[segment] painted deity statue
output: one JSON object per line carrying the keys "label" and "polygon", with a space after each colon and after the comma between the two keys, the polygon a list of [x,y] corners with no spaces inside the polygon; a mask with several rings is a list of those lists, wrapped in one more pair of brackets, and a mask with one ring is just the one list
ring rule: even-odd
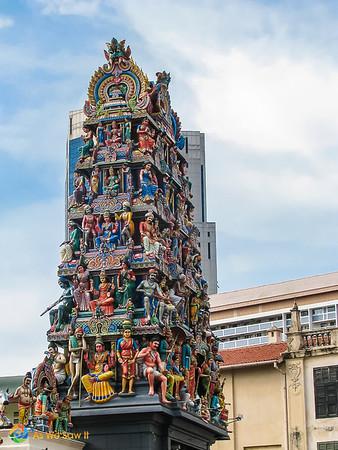
{"label": "painted deity statue", "polygon": [[122,387],[120,395],[125,394],[134,395],[134,383],[136,375],[136,360],[138,353],[138,348],[136,342],[131,335],[131,329],[130,324],[124,326],[123,337],[117,341],[117,359],[122,369]]}
{"label": "painted deity statue", "polygon": [[105,130],[103,124],[103,122],[99,122],[99,123],[96,130],[96,134],[97,140],[99,147],[100,147],[104,146],[105,142]]}
{"label": "painted deity statue", "polygon": [[81,233],[79,228],[77,224],[73,221],[68,221],[69,236],[69,240],[62,243],[60,247],[61,247],[60,251],[61,263],[70,262],[76,255],[76,254],[80,252],[80,245]]}
{"label": "painted deity statue", "polygon": [[154,219],[154,215],[150,212],[145,215],[145,221],[140,222],[139,228],[141,239],[146,255],[153,255],[158,256],[160,251],[163,247],[160,242],[158,236],[156,232],[157,231],[155,226]]}
{"label": "painted deity statue", "polygon": [[150,322],[152,317],[156,319],[156,312],[158,304],[158,299],[163,297],[163,293],[159,285],[156,280],[157,278],[157,271],[154,269],[150,269],[149,274],[147,279],[142,281],[141,282],[136,289],[137,292],[143,293],[145,313],[148,322]]}
{"label": "painted deity statue", "polygon": [[111,250],[116,247],[119,239],[119,227],[118,223],[112,220],[110,212],[107,209],[103,214],[103,221],[98,223],[96,228],[97,232],[97,236],[95,239],[95,245],[98,250],[103,251]]}
{"label": "painted deity statue", "polygon": [[33,395],[31,388],[32,376],[30,372],[27,372],[23,380],[23,384],[16,389],[15,393],[10,395],[9,398],[12,400],[18,400],[19,423],[26,425],[28,424],[28,420],[31,413],[32,408],[36,400],[36,399]]}
{"label": "painted deity statue", "polygon": [[98,309],[101,310],[104,315],[113,315],[114,311],[114,299],[112,295],[115,289],[115,286],[112,279],[112,283],[109,282],[106,276],[105,271],[101,271],[100,276],[100,282],[98,290],[98,298],[90,301],[90,309],[94,315],[95,312],[96,314]]}
{"label": "painted deity statue", "polygon": [[136,278],[135,274],[130,268],[130,264],[126,261],[122,262],[122,267],[118,274],[117,279],[117,286],[116,299],[120,308],[126,308],[127,304],[129,300],[133,300],[135,292],[135,288]]}
{"label": "painted deity statue", "polygon": [[57,385],[61,385],[65,382],[66,378],[66,372],[65,368],[67,361],[65,355],[58,350],[58,346],[55,342],[51,342],[48,346],[48,350],[52,364],[54,375],[56,379]]}
{"label": "painted deity statue", "polygon": [[115,355],[111,352],[106,351],[104,345],[103,340],[98,336],[95,342],[95,353],[90,361],[87,357],[86,357],[89,373],[85,375],[81,378],[84,387],[88,394],[87,400],[91,400],[97,403],[104,403],[110,400],[114,396],[116,395],[114,390],[109,381],[113,376],[111,369],[115,364]]}
{"label": "painted deity statue", "polygon": [[[174,320],[176,317],[176,309],[170,298],[168,286],[164,285],[165,286],[161,286],[163,296],[159,299],[159,315],[158,317],[160,326],[168,326],[172,325]],[[166,319],[163,318],[166,316]]]}
{"label": "painted deity statue", "polygon": [[50,323],[52,328],[56,331],[61,331],[70,321],[70,316],[74,305],[73,292],[73,288],[69,280],[64,277],[60,277],[58,281],[59,286],[63,289],[63,293],[56,303],[60,303],[57,309],[51,309],[49,315]]}
{"label": "painted deity statue", "polygon": [[155,141],[154,137],[155,135],[155,131],[150,128],[149,124],[149,120],[146,118],[142,121],[141,125],[138,126],[137,131],[139,141],[138,145],[138,149],[145,155],[152,155],[154,147],[155,147]]}
{"label": "painted deity statue", "polygon": [[122,141],[121,132],[120,128],[117,124],[116,121],[113,121],[111,126],[111,130],[109,131],[109,135],[107,132],[107,137],[105,143],[107,147],[110,147],[115,148],[120,146]]}
{"label": "painted deity statue", "polygon": [[183,273],[178,276],[178,280],[175,283],[173,287],[170,291],[170,297],[176,308],[177,314],[181,321],[183,321],[185,315],[186,299],[187,296],[186,277]]}
{"label": "painted deity statue", "polygon": [[89,128],[85,126],[83,128],[84,133],[82,136],[83,142],[84,140],[84,145],[79,148],[79,160],[81,163],[87,158],[91,156],[91,153],[94,146],[94,142],[93,138],[94,136],[93,131]]}
{"label": "painted deity statue", "polygon": [[72,394],[74,399],[78,398],[78,394],[77,389],[81,374],[82,370],[82,364],[84,355],[87,350],[87,345],[84,336],[83,328],[79,327],[75,330],[73,335],[70,335],[68,344],[69,358],[69,368],[71,376],[71,384],[68,390],[68,395]]}
{"label": "painted deity statue", "polygon": [[96,217],[93,213],[93,208],[89,205],[87,205],[84,211],[85,213],[82,220],[82,224],[84,243],[86,251],[89,249],[89,244],[96,236],[96,231],[97,221]]}
{"label": "painted deity statue", "polygon": [[115,216],[116,220],[120,221],[121,237],[122,245],[127,245],[127,243],[131,240],[133,236],[135,231],[135,227],[134,223],[132,219],[133,215],[131,208],[130,203],[126,201],[127,202],[123,202],[123,208],[122,212],[119,212],[115,213]]}
{"label": "painted deity statue", "polygon": [[171,376],[169,380],[168,387],[168,391],[170,395],[174,397],[178,400],[180,400],[180,391],[183,385],[184,381],[184,376],[179,366],[178,356],[176,354],[172,354],[169,358],[167,364],[167,370]]}
{"label": "painted deity statue", "polygon": [[125,143],[129,143],[131,140],[131,123],[126,118],[123,124],[123,136],[122,136],[124,144]]}
{"label": "painted deity statue", "polygon": [[97,166],[95,166],[92,172],[90,180],[90,182],[89,203],[92,203],[94,199],[98,196],[99,192],[100,178],[100,168]]}
{"label": "painted deity statue", "polygon": [[115,197],[119,194],[120,188],[120,178],[118,174],[116,174],[113,167],[109,167],[108,174],[105,180],[104,193],[110,196],[111,197]]}
{"label": "painted deity statue", "polygon": [[141,196],[142,200],[146,203],[150,203],[154,201],[156,193],[158,189],[158,182],[156,177],[151,168],[151,163],[146,163],[143,168],[140,172],[140,180]]}
{"label": "painted deity statue", "polygon": [[74,204],[77,207],[83,205],[85,202],[87,190],[85,181],[85,177],[79,172],[75,170],[74,175],[73,184],[74,188],[73,192]]}
{"label": "painted deity statue", "polygon": [[166,368],[164,368],[158,350],[160,342],[158,338],[153,337],[150,342],[148,346],[140,350],[138,356],[138,360],[141,360],[143,363],[143,374],[145,378],[147,378],[149,385],[149,390],[148,394],[152,397],[155,393],[155,381],[159,382],[161,386],[161,401],[164,403],[171,403],[166,399],[167,393],[167,385]]}
{"label": "painted deity statue", "polygon": [[61,433],[69,431],[69,428],[72,428],[71,415],[71,396],[67,395],[62,399],[63,400],[58,402],[57,407],[58,417],[56,418],[55,425],[55,432],[57,433]]}
{"label": "painted deity statue", "polygon": [[91,293],[92,289],[89,271],[85,269],[83,265],[78,265],[76,274],[73,280],[75,289],[74,290],[74,298],[77,311],[89,311],[90,307]]}

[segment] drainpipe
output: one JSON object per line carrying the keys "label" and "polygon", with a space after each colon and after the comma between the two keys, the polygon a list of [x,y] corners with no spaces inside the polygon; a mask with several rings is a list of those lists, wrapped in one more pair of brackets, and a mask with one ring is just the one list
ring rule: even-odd
{"label": "drainpipe", "polygon": [[288,414],[288,405],[287,392],[286,373],[278,367],[278,363],[276,360],[273,365],[274,369],[276,369],[279,373],[283,375],[284,381],[284,403],[286,416],[285,420],[286,426],[286,450],[289,450],[289,433]]}

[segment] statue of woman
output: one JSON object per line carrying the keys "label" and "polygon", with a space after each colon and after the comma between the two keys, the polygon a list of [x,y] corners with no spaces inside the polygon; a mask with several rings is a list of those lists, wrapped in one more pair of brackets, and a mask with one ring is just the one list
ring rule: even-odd
{"label": "statue of woman", "polygon": [[135,293],[135,289],[136,277],[134,273],[130,268],[130,266],[125,260],[122,264],[122,268],[119,272],[117,278],[117,288],[116,297],[119,307],[126,308],[129,299],[133,299]]}
{"label": "statue of woman", "polygon": [[138,136],[139,140],[138,149],[145,155],[152,155],[154,147],[155,147],[155,141],[154,137],[155,135],[155,130],[152,130],[149,125],[149,121],[146,117],[142,122],[141,125],[138,126],[137,131]]}
{"label": "statue of woman", "polygon": [[131,210],[131,207],[129,202],[123,202],[123,208],[122,212],[119,212],[115,213],[115,218],[120,221],[121,225],[120,227],[121,231],[121,240],[122,245],[127,245],[127,244],[130,240],[134,234],[135,228],[134,223],[132,219],[133,214]]}
{"label": "statue of woman", "polygon": [[98,298],[94,300],[90,301],[90,309],[94,315],[97,311],[97,309],[100,309],[104,315],[113,315],[114,311],[114,302],[113,293],[115,289],[115,286],[112,279],[112,283],[109,282],[106,276],[105,271],[101,271],[100,276],[100,282],[98,292]]}
{"label": "statue of woman", "polygon": [[82,383],[88,394],[87,400],[91,400],[97,403],[104,403],[110,400],[114,396],[116,395],[114,390],[108,381],[113,377],[113,373],[110,369],[115,365],[115,358],[113,352],[109,352],[105,350],[104,343],[100,336],[97,336],[95,343],[95,353],[92,359],[90,361],[85,355],[85,361],[87,358],[87,365],[90,372],[81,378]]}
{"label": "statue of woman", "polygon": [[90,311],[90,302],[91,298],[90,297],[91,287],[90,276],[89,271],[85,269],[83,265],[79,265],[77,269],[77,273],[74,277],[74,298],[77,310],[80,311]]}
{"label": "statue of woman", "polygon": [[104,251],[105,247],[109,250],[115,248],[118,242],[119,238],[119,226],[117,222],[113,222],[110,213],[107,209],[103,214],[103,222],[99,222],[97,226],[97,236],[95,239],[96,248]]}
{"label": "statue of woman", "polygon": [[94,199],[98,196],[99,192],[100,174],[100,170],[98,166],[95,166],[95,167],[92,172],[90,180],[90,194],[89,192],[90,203],[92,203]]}
{"label": "statue of woman", "polygon": [[105,132],[103,124],[103,122],[99,122],[98,126],[97,127],[96,133],[98,145],[101,147],[104,146],[105,138]]}
{"label": "statue of woman", "polygon": [[143,168],[140,172],[140,181],[142,200],[145,202],[154,202],[154,197],[158,189],[158,184],[157,179],[153,172],[151,168],[151,163],[146,163]]}
{"label": "statue of woman", "polygon": [[87,127],[85,126],[83,127],[84,135],[82,135],[82,139],[83,139],[85,144],[79,148],[79,162],[81,163],[87,158],[91,156],[91,152],[94,146],[93,133],[94,132]]}
{"label": "statue of woman", "polygon": [[85,199],[87,190],[86,188],[85,181],[85,177],[81,175],[80,171],[75,171],[74,174],[74,178],[73,182],[74,188],[73,194],[75,202],[75,206],[80,206],[85,203]]}
{"label": "statue of woman", "polygon": [[107,138],[105,142],[107,147],[111,147],[115,148],[121,146],[122,140],[120,127],[117,125],[116,121],[113,121],[109,136],[107,136]]}
{"label": "statue of woman", "polygon": [[110,197],[114,197],[118,195],[119,194],[120,186],[120,178],[118,174],[115,174],[114,168],[110,166],[107,177],[105,179],[104,193],[109,195]]}

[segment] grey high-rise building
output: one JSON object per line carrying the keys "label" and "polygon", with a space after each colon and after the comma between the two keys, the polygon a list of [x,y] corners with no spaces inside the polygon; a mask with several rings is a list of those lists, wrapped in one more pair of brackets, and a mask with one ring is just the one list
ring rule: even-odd
{"label": "grey high-rise building", "polygon": [[[210,295],[217,293],[217,271],[216,248],[216,226],[215,222],[207,222],[206,176],[205,151],[205,134],[198,131],[184,131],[185,145],[181,151],[188,162],[188,177],[192,184],[192,203],[195,205],[194,216],[195,225],[200,229],[200,242],[199,242],[202,259],[202,267],[205,278],[208,282]],[[78,149],[81,144],[82,125],[85,119],[85,116],[81,109],[69,112],[69,129],[67,155],[66,192],[66,208],[69,195],[72,191],[73,181],[73,175],[78,155]]]}

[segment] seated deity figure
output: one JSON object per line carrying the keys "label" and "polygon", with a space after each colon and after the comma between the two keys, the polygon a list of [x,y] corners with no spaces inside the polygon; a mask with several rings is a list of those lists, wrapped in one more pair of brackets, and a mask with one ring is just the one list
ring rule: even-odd
{"label": "seated deity figure", "polygon": [[161,403],[170,403],[167,399],[167,375],[166,377],[167,370],[163,365],[158,351],[160,342],[158,337],[153,337],[147,347],[141,349],[138,355],[137,359],[143,362],[143,375],[147,378],[149,385],[149,390],[148,394],[152,397],[155,393],[155,381],[159,382],[161,386]]}
{"label": "seated deity figure", "polygon": [[118,174],[115,174],[114,168],[110,167],[108,171],[108,175],[105,179],[105,185],[103,190],[105,194],[109,195],[111,197],[115,197],[119,194],[120,188],[120,178]]}
{"label": "seated deity figure", "polygon": [[155,147],[155,140],[154,138],[155,134],[155,130],[151,129],[149,125],[149,121],[146,117],[142,122],[141,125],[138,126],[137,131],[139,141],[138,144],[138,148],[144,155],[148,155],[152,156],[154,147]]}
{"label": "seated deity figure", "polygon": [[148,278],[142,281],[141,282],[136,289],[137,292],[143,293],[144,305],[146,316],[148,323],[150,323],[152,318],[156,318],[156,313],[158,305],[158,300],[163,298],[163,293],[159,285],[156,280],[157,280],[157,271],[154,269],[150,269],[149,272]]}
{"label": "seated deity figure", "polygon": [[90,309],[93,314],[97,313],[97,309],[101,310],[104,315],[113,315],[114,311],[114,302],[113,293],[115,289],[115,286],[112,279],[112,283],[109,282],[106,276],[105,271],[101,271],[100,276],[100,282],[98,290],[98,298],[90,301]]}
{"label": "seated deity figure", "polygon": [[117,125],[116,121],[113,121],[112,124],[109,136],[107,136],[105,143],[107,147],[116,148],[121,146],[122,140],[120,127]]}
{"label": "seated deity figure", "polygon": [[179,366],[178,356],[176,354],[172,354],[169,358],[167,364],[167,369],[169,373],[170,373],[172,377],[169,383],[168,384],[168,392],[178,400],[180,400],[180,391],[184,382],[184,376]]}
{"label": "seated deity figure", "polygon": [[87,158],[91,156],[91,153],[94,146],[94,141],[93,137],[94,137],[93,131],[89,128],[85,126],[83,128],[84,133],[82,136],[83,142],[84,140],[84,145],[79,148],[79,160],[81,163]]}
{"label": "seated deity figure", "polygon": [[142,200],[146,203],[150,203],[154,201],[156,193],[158,189],[158,182],[156,177],[152,170],[150,163],[146,163],[143,168],[140,172],[140,182],[141,194]]}
{"label": "seated deity figure", "polygon": [[[165,285],[161,287],[163,296],[159,299],[159,315],[158,313],[159,322],[160,326],[168,326],[172,325],[176,317],[176,309],[170,298],[169,290],[168,286]],[[166,316],[166,319],[163,318]]]}
{"label": "seated deity figure", "polygon": [[135,227],[134,223],[132,219],[133,215],[130,204],[129,202],[125,201],[122,206],[123,206],[122,212],[116,212],[115,215],[116,220],[120,221],[121,225],[120,224],[121,234],[121,245],[127,245],[130,241],[134,235]]}
{"label": "seated deity figure", "polygon": [[98,336],[95,342],[95,353],[92,359],[90,360],[85,356],[89,372],[87,375],[82,376],[81,380],[84,387],[88,394],[87,400],[91,400],[97,403],[104,403],[108,401],[116,395],[114,390],[109,381],[113,376],[111,369],[115,364],[115,356],[113,352],[106,352],[102,338]]}
{"label": "seated deity figure", "polygon": [[181,320],[184,320],[187,292],[186,281],[186,277],[183,273],[178,276],[178,279],[170,290],[170,298],[176,308],[178,318]]}
{"label": "seated deity figure", "polygon": [[97,237],[95,239],[95,244],[97,249],[101,251],[107,251],[111,250],[115,248],[119,240],[119,226],[118,222],[113,222],[110,213],[107,209],[103,214],[103,222],[99,222],[96,228],[97,233]]}
{"label": "seated deity figure", "polygon": [[96,217],[93,213],[93,208],[89,205],[87,205],[84,211],[85,213],[82,220],[82,226],[84,242],[85,248],[87,252],[90,246],[90,242],[92,243],[94,238],[96,237],[96,231],[97,221]]}
{"label": "seated deity figure", "polygon": [[77,269],[76,275],[74,275],[73,281],[75,289],[74,290],[74,298],[77,311],[89,311],[90,307],[91,293],[92,289],[89,271],[85,269],[84,265],[79,265]]}
{"label": "seated deity figure", "polygon": [[139,228],[141,239],[146,255],[152,255],[159,256],[160,251],[164,246],[160,243],[158,235],[156,233],[156,229],[154,221],[154,215],[149,211],[145,216],[145,221],[140,222]]}
{"label": "seated deity figure", "polygon": [[58,351],[58,346],[55,342],[51,342],[48,346],[48,350],[52,364],[54,375],[56,379],[58,385],[60,385],[64,383],[66,379],[66,372],[65,368],[67,361],[67,360],[64,354]]}

